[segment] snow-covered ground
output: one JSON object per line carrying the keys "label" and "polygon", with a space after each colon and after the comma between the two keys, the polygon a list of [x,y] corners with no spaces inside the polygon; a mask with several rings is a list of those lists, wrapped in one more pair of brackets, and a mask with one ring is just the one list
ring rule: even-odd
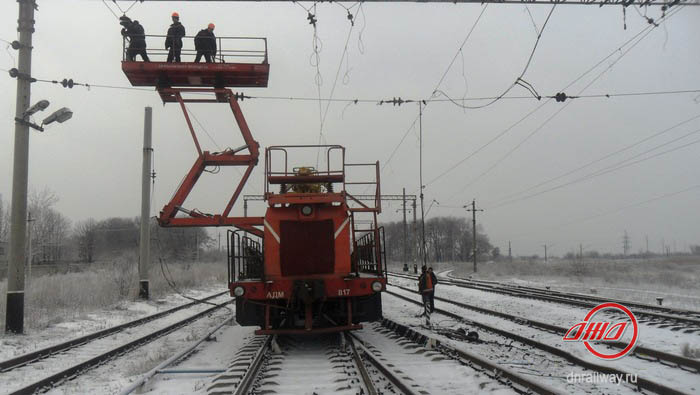
{"label": "snow-covered ground", "polygon": [[[579,343],[563,342],[561,336],[523,325],[506,319],[469,310],[456,306],[436,301],[436,307],[461,315],[466,319],[476,321],[550,345],[557,346],[578,357],[591,362],[618,368],[629,373],[634,373],[657,382],[692,393],[700,391],[700,375],[630,356],[614,361],[602,361],[591,354]],[[487,292],[439,284],[436,289],[436,296],[466,303],[565,327],[569,327],[583,319],[586,313],[584,309],[541,301],[511,297]],[[640,324],[640,344],[655,349],[680,354],[679,342],[697,341],[700,337],[695,334],[684,334],[661,328]],[[388,289],[419,301],[418,295],[393,287]],[[401,279],[408,287],[415,287],[415,282]]]}
{"label": "snow-covered ground", "polygon": [[[79,319],[61,322],[41,330],[29,332],[22,335],[0,334],[0,360],[6,360],[16,356],[44,348],[62,342],[143,317],[184,304],[192,302],[178,294],[173,293],[159,299],[146,301],[140,300],[122,302],[113,309],[106,309],[95,311],[82,315]],[[202,298],[222,291],[221,287],[210,286],[187,291],[186,295],[195,298]]]}
{"label": "snow-covered ground", "polygon": [[[583,307],[569,305],[484,291],[470,288],[463,288],[442,283],[436,287],[436,296],[493,310],[546,323],[568,328],[582,320],[589,310]],[[639,323],[640,333],[638,345],[674,354],[681,354],[684,343],[694,348],[700,347],[700,333],[684,333],[680,331],[674,331],[645,323]],[[391,282],[412,289],[416,287],[416,281],[397,277],[392,277]],[[435,303],[443,307],[439,301]]]}
{"label": "snow-covered ground", "polygon": [[[584,392],[618,394],[634,392],[633,387],[608,383],[571,383],[565,378],[569,373],[584,374],[591,371],[574,366],[558,357],[509,341],[498,335],[480,331],[481,344],[454,341],[423,328],[418,307],[389,295],[383,295],[383,310],[386,317],[436,338],[454,347],[492,359],[507,367],[566,393]],[[405,347],[383,334],[375,324],[365,324],[366,329],[356,332],[362,339],[375,346],[385,361],[433,394],[512,393],[511,389],[479,372],[433,353]],[[215,325],[230,316],[230,311],[220,311],[103,365],[51,391],[52,394],[86,393],[97,394],[117,394],[161,362],[204,336]],[[61,323],[28,335],[0,337],[0,360],[8,358],[183,304],[189,302],[175,293],[157,301],[123,303],[115,310],[90,313],[85,319]],[[585,309],[548,302],[515,297],[439,284],[436,291],[438,296],[565,327],[570,326],[584,316]],[[170,368],[179,369],[224,370],[238,350],[252,338],[254,328],[227,324],[215,334],[215,340],[201,344],[195,353]],[[626,357],[608,364],[618,368],[690,393],[700,393],[700,375],[682,371],[633,357]],[[467,319],[471,319],[560,347],[581,358],[600,364],[606,363],[589,354],[580,344],[565,344],[558,336],[503,319],[460,308],[436,301],[437,307],[462,315]],[[204,393],[215,373],[158,374],[136,393],[179,394]],[[687,341],[698,347],[700,336],[671,331],[666,329],[640,324],[640,344],[663,351],[679,354],[681,345]],[[433,322],[438,328],[465,326],[448,317],[435,315]],[[186,293],[192,297],[203,297],[218,292],[220,288],[204,288]],[[392,281],[411,288],[415,288],[415,281],[393,277]],[[417,295],[390,286],[392,291],[417,299]],[[0,383],[0,394],[11,388]],[[309,389],[314,388],[309,377]]]}

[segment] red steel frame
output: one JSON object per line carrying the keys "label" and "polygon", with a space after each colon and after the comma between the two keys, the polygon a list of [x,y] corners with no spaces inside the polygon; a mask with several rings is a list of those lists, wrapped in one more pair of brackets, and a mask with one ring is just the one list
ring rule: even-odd
{"label": "red steel frame", "polygon": [[[160,225],[166,227],[223,226],[235,226],[262,237],[263,232],[254,226],[263,226],[263,217],[235,217],[229,216],[232,208],[239,196],[253,169],[258,164],[259,150],[259,143],[254,140],[238,103],[238,97],[230,89],[222,88],[163,88],[158,91],[163,96],[168,96],[180,103],[198,155],[193,165],[180,186],[169,203],[164,206],[158,219]],[[237,149],[216,153],[202,150],[185,105],[192,102],[201,103],[228,102],[245,143],[245,145]],[[246,166],[246,169],[231,198],[221,214],[206,214],[181,208],[184,202],[207,166]],[[216,96],[212,99],[193,99],[183,98],[182,93],[211,93]],[[178,212],[185,212],[190,217],[175,217]],[[237,153],[246,149],[250,152],[246,154]]]}

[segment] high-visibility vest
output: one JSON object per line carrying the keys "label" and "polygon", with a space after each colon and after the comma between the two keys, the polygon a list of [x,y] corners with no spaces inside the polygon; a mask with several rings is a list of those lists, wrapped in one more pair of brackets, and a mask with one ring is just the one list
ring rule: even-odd
{"label": "high-visibility vest", "polygon": [[425,276],[425,285],[424,292],[431,291],[433,290],[433,285],[432,278],[429,273],[426,273]]}

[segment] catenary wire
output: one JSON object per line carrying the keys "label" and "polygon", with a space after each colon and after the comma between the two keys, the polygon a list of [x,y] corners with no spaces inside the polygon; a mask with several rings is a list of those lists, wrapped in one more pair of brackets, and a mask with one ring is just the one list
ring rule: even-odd
{"label": "catenary wire", "polygon": [[689,136],[700,132],[700,128],[680,137],[655,147],[629,158],[599,170],[559,185],[546,189],[518,198],[509,200],[501,203],[490,208],[491,210],[515,203],[522,201],[553,191],[600,176],[646,161],[700,143],[700,139],[691,141],[691,142],[636,160],[632,161],[634,159]]}
{"label": "catenary wire", "polygon": [[[513,128],[521,123],[545,106],[549,100],[539,105],[491,139],[448,168],[426,183],[426,185],[429,185],[444,177],[465,162],[512,130]],[[651,24],[642,29],[636,34],[622,44],[585,71],[564,87],[562,91],[566,90],[575,84],[616,54],[635,40],[652,29]]]}
{"label": "catenary wire", "polygon": [[700,118],[700,113],[690,118],[675,124],[651,135],[637,141],[624,147],[595,159],[573,169],[554,177],[548,179],[521,191],[511,194],[496,200],[499,202],[509,200],[517,196],[528,192],[577,172],[597,163],[633,148],[641,144],[671,131],[696,119]]}
{"label": "catenary wire", "polygon": [[[494,169],[509,157],[524,144],[536,134],[540,131],[553,119],[567,108],[572,102],[567,102],[564,106],[560,107],[556,112],[549,117],[518,143],[495,162],[488,168],[467,184],[455,194],[455,196],[460,194],[473,185]],[[613,67],[625,56],[652,32],[659,25],[653,25],[652,29],[650,29],[628,48],[618,57],[577,93],[580,95],[596,82],[609,70]],[[673,13],[670,13],[663,19],[659,22],[665,22],[668,18],[673,16],[680,8],[676,8]],[[551,102],[551,98],[547,100]]]}

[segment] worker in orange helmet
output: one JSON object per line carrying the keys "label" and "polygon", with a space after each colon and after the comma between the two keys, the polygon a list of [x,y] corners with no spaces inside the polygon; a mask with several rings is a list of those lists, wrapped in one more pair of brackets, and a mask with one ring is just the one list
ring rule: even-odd
{"label": "worker in orange helmet", "polygon": [[213,31],[215,27],[214,23],[209,23],[207,28],[198,32],[194,39],[195,48],[197,52],[196,54],[195,63],[199,63],[202,56],[204,56],[206,63],[212,63],[217,51],[216,38]]}
{"label": "worker in orange helmet", "polygon": [[179,15],[177,12],[173,12],[171,16],[173,21],[168,30],[165,42],[165,48],[169,50],[167,62],[180,62],[181,60],[180,56],[182,47],[182,38],[186,34],[184,26],[179,22]]}

